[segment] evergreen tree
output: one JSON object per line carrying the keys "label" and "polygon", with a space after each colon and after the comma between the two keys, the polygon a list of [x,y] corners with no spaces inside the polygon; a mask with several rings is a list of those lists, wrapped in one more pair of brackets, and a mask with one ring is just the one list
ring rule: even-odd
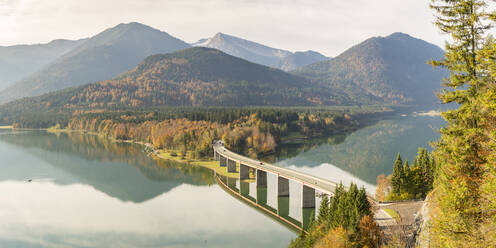
{"label": "evergreen tree", "polygon": [[[329,247],[329,245],[334,245],[332,236],[338,229],[341,234],[340,237],[346,242],[359,244],[360,243],[370,243],[370,238],[374,241],[380,241],[380,233],[378,227],[373,219],[371,208],[365,189],[363,187],[359,189],[356,184],[351,184],[348,190],[345,189],[341,182],[335,189],[334,196],[328,201],[326,195],[323,197],[319,215],[316,221],[311,223],[307,234],[301,232],[298,238],[291,242],[290,247]],[[365,215],[369,219],[364,220]],[[329,202],[328,208],[326,208],[328,202]]]}
{"label": "evergreen tree", "polygon": [[402,192],[400,193],[404,193],[406,192],[410,194],[412,194],[413,189],[414,190],[412,182],[412,175],[411,170],[409,164],[407,160],[405,160],[403,167],[403,171],[402,186],[401,185]]}
{"label": "evergreen tree", "polygon": [[392,180],[391,178],[392,183],[393,193],[398,194],[402,193],[401,192],[401,188],[402,180],[404,177],[403,168],[403,164],[402,159],[399,153],[398,153],[397,157],[394,163],[393,173],[392,176]]}
{"label": "evergreen tree", "polygon": [[350,186],[350,188],[347,193],[347,196],[345,200],[345,205],[347,206],[344,224],[342,226],[346,229],[351,230],[355,230],[358,226],[359,221],[361,217],[357,207],[358,197],[358,188],[356,184],[352,183]]}
{"label": "evergreen tree", "polygon": [[358,193],[357,199],[357,203],[356,207],[358,210],[360,216],[370,215],[372,214],[371,207],[370,203],[367,196],[366,191],[364,187],[362,187]]}
{"label": "evergreen tree", "polygon": [[[441,140],[437,142],[435,151],[436,159],[440,166],[436,181],[435,200],[438,210],[432,226],[432,245],[440,247],[459,247],[463,245],[470,247],[490,246],[483,241],[484,233],[480,227],[486,218],[486,213],[482,212],[484,201],[482,201],[481,182],[487,172],[488,158],[494,156],[494,150],[488,150],[488,127],[484,124],[485,113],[483,96],[488,92],[488,86],[483,78],[488,78],[494,88],[494,75],[488,75],[488,71],[484,70],[484,53],[483,46],[485,33],[490,27],[485,20],[489,15],[485,12],[486,2],[481,0],[431,0],[431,6],[437,14],[437,19],[435,23],[442,32],[451,35],[451,40],[446,46],[446,53],[444,59],[432,62],[433,65],[444,67],[450,71],[450,77],[445,82],[445,89],[439,98],[445,103],[456,102],[460,108],[447,111],[442,114],[447,122],[447,126],[441,129]],[[494,53],[492,57],[486,57],[492,62],[490,67],[494,67]]]}
{"label": "evergreen tree", "polygon": [[317,219],[317,223],[320,224],[324,223],[329,217],[330,209],[329,203],[329,199],[327,195],[324,195],[322,198],[321,204],[319,210],[318,218]]}

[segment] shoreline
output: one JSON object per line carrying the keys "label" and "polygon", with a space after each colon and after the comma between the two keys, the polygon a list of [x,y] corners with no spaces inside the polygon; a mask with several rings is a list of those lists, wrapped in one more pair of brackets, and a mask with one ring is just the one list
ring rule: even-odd
{"label": "shoreline", "polygon": [[[55,134],[60,133],[78,133],[90,135],[94,135],[117,143],[124,143],[140,145],[144,146],[148,151],[145,150],[143,151],[152,156],[152,159],[160,159],[182,163],[196,166],[200,166],[209,169],[218,174],[224,176],[232,178],[238,178],[237,173],[228,173],[226,167],[219,167],[218,161],[205,159],[181,159],[180,152],[165,150],[155,149],[151,143],[146,143],[141,141],[125,140],[120,140],[109,137],[95,132],[91,132],[84,130],[80,130],[58,129],[51,128],[43,130]],[[173,152],[177,154],[176,156],[171,155]]]}
{"label": "shoreline", "polygon": [[[238,178],[237,173],[228,173],[226,168],[219,166],[218,161],[206,158],[202,159],[196,159],[186,158],[191,151],[186,151],[186,156],[175,150],[157,149],[150,143],[132,140],[120,140],[95,132],[84,130],[72,130],[56,126],[51,128],[41,129],[15,128],[21,130],[37,130],[44,131],[55,134],[64,133],[80,133],[94,135],[116,142],[142,145],[146,148],[145,152],[153,158],[166,160],[203,167],[211,170],[220,175],[232,178]],[[362,114],[358,114],[354,116],[357,122],[349,126],[342,126],[330,131],[316,133],[313,135],[307,137],[297,134],[296,135],[292,133],[284,137],[281,137],[280,143],[275,145],[277,147],[289,144],[300,144],[316,138],[320,136],[328,136],[352,132],[369,125],[379,120],[387,118],[387,116],[394,115],[397,111],[383,111],[385,112]],[[276,153],[276,150],[265,154],[258,154],[259,158],[262,158]]]}

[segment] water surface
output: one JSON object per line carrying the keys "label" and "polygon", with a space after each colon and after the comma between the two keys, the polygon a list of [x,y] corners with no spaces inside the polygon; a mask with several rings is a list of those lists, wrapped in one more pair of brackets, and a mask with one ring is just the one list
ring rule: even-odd
{"label": "water surface", "polygon": [[397,115],[370,125],[348,134],[341,134],[313,140],[305,144],[286,145],[281,148],[275,159],[278,165],[301,171],[333,181],[338,182],[342,181],[345,185],[354,182],[364,186],[372,194],[375,190],[376,177],[381,174],[392,174],[393,163],[399,151],[404,160],[408,159],[410,163],[415,157],[419,146],[431,149],[430,142],[439,139],[440,135],[438,130],[445,123],[440,116],[425,116],[414,114],[405,116]]}
{"label": "water surface", "polygon": [[297,233],[226,193],[215,181],[213,172],[205,168],[165,161],[153,160],[137,145],[110,142],[96,136],[73,133],[56,135],[43,132],[25,132],[13,135],[10,131],[1,131],[0,139],[0,247],[285,247]]}
{"label": "water surface", "polygon": [[[253,182],[225,179],[224,184],[242,197],[235,197],[219,184],[213,172],[205,168],[175,162],[151,159],[140,145],[117,143],[91,135],[76,133],[57,135],[39,131],[23,132],[0,130],[0,247],[286,247],[297,234],[289,227],[276,220],[273,215],[306,225],[312,212],[302,211],[299,193],[301,185],[290,184],[290,197],[275,197],[274,191],[276,180],[268,175],[268,188],[258,189]],[[284,145],[273,159],[278,165],[305,172],[337,182],[341,181],[347,185],[352,182],[362,185],[372,194],[375,189],[375,178],[382,173],[391,174],[393,160],[399,151],[405,159],[412,161],[419,146],[429,147],[429,142],[439,138],[437,131],[443,123],[440,117],[409,115],[389,118],[351,133],[318,138],[303,144]],[[256,204],[263,206],[265,212],[257,208]]]}

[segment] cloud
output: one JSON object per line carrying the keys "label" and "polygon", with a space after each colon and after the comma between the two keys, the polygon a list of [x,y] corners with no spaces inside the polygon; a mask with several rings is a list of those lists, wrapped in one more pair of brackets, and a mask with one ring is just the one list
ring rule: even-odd
{"label": "cloud", "polygon": [[0,44],[5,45],[21,43],[31,43],[46,42],[58,38],[69,38],[74,39],[91,36],[118,23],[136,21],[158,28],[186,41],[193,42],[201,38],[209,37],[218,32],[231,34],[279,48],[291,50],[316,50],[330,56],[335,56],[347,48],[372,36],[383,36],[397,31],[401,31],[437,44],[442,45],[443,39],[432,24],[432,13],[428,6],[428,0],[380,0],[376,1],[364,0],[343,1],[339,0],[185,0],[88,0],[84,1],[68,0],[0,0]]}

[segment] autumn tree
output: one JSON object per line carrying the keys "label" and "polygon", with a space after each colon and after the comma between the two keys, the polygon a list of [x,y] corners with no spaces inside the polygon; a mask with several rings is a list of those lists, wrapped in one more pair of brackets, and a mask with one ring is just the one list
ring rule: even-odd
{"label": "autumn tree", "polygon": [[360,247],[375,248],[380,247],[383,241],[383,235],[380,228],[374,220],[372,215],[366,215],[362,217],[359,223],[359,231],[358,242]]}
{"label": "autumn tree", "polygon": [[436,144],[435,155],[440,167],[438,175],[435,182],[434,201],[438,210],[432,224],[432,244],[437,247],[489,247],[485,240],[485,233],[480,227],[491,215],[485,211],[483,180],[491,173],[487,173],[495,166],[489,163],[494,156],[494,150],[487,146],[490,142],[491,131],[487,117],[491,111],[491,92],[494,88],[495,76],[485,66],[488,60],[494,68],[494,54],[485,54],[486,32],[491,27],[486,18],[495,16],[486,12],[486,1],[478,0],[431,0],[431,7],[436,13],[436,26],[444,33],[450,35],[450,40],[446,45],[446,53],[444,59],[431,62],[435,66],[440,66],[450,71],[450,76],[444,82],[445,88],[439,97],[445,103],[458,103],[458,108],[443,112],[442,115],[447,122],[447,126],[441,129],[441,138]]}
{"label": "autumn tree", "polygon": [[391,187],[391,180],[390,176],[386,177],[384,174],[380,174],[377,178],[376,180],[377,186],[375,195],[375,199],[379,201],[384,201],[386,200],[386,196],[389,192]]}

